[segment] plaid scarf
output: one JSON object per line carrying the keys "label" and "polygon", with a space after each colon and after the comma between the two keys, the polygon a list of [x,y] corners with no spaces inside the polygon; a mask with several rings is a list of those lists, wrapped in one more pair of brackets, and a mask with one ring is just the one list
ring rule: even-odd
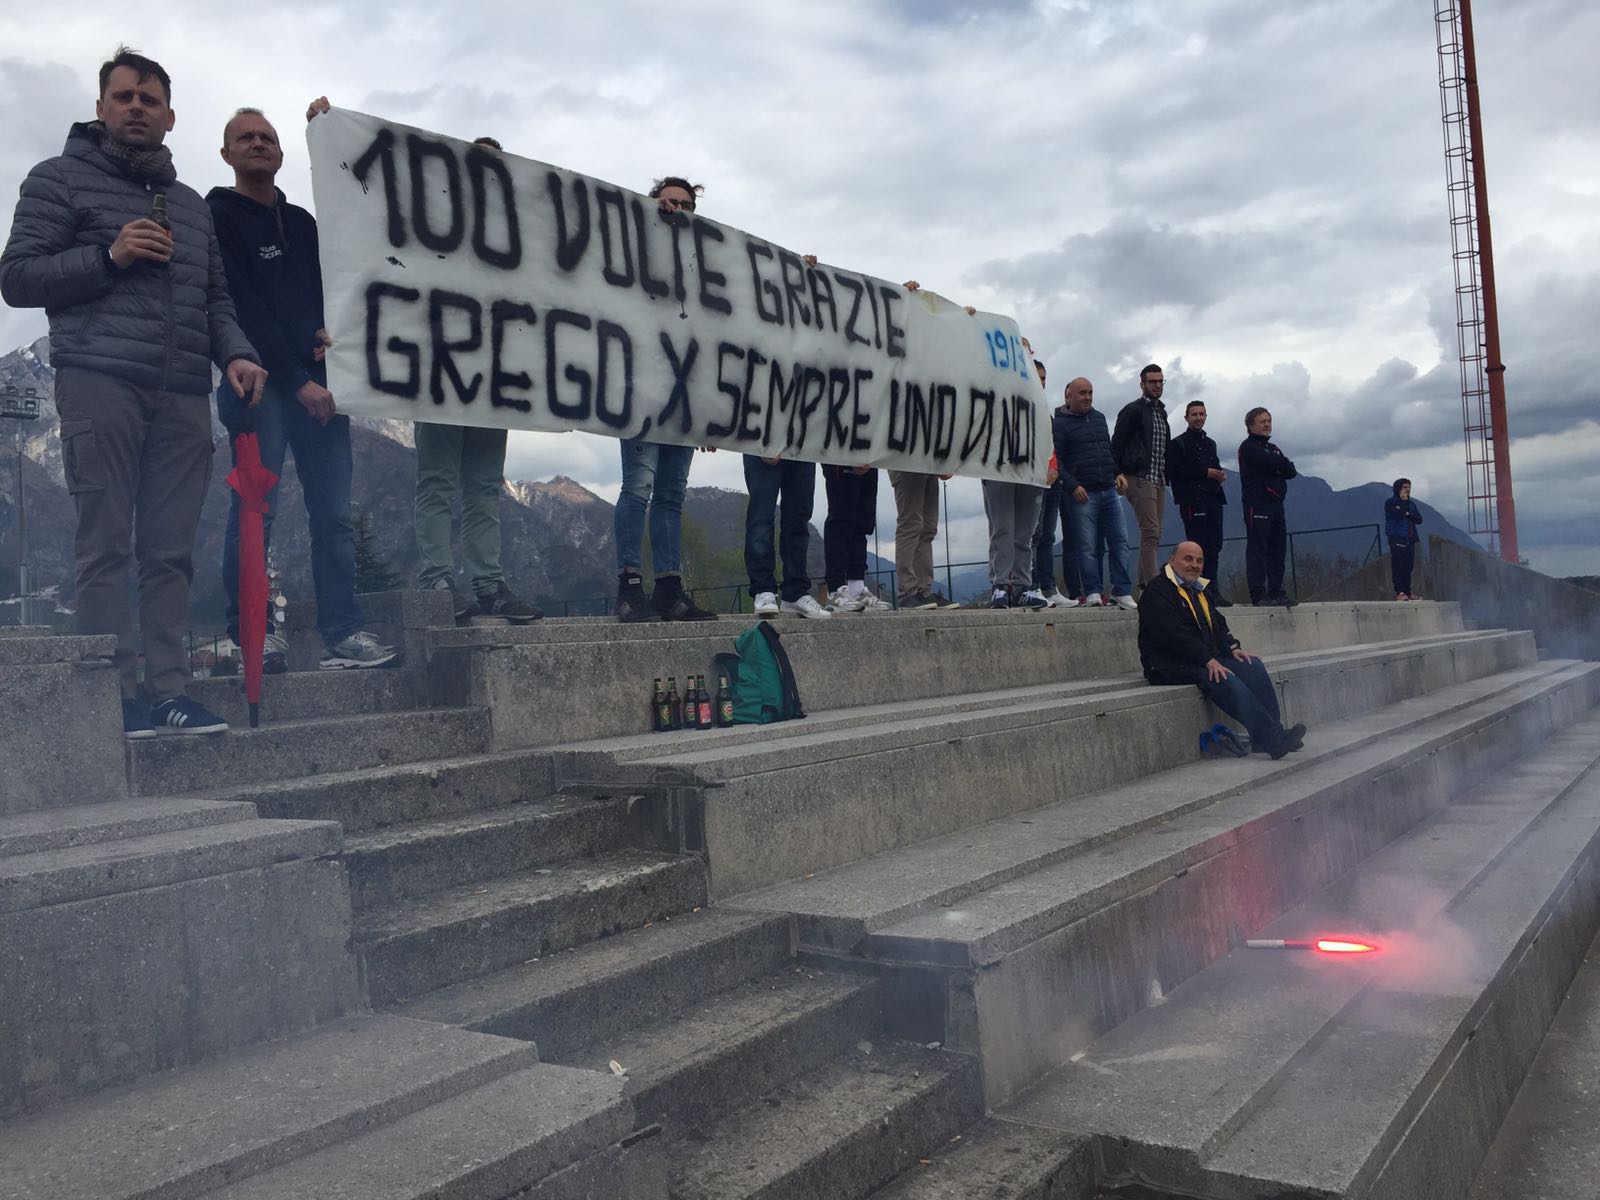
{"label": "plaid scarf", "polygon": [[120,141],[109,135],[102,120],[86,124],[87,130],[96,141],[101,152],[125,176],[135,183],[170,185],[177,179],[169,147],[162,145],[151,148],[138,147]]}

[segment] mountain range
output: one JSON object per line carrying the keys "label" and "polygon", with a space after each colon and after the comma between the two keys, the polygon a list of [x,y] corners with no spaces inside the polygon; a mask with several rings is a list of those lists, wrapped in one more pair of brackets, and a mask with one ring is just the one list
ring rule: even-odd
{"label": "mountain range", "polygon": [[[553,613],[597,611],[614,590],[613,505],[568,477],[558,476],[546,482],[507,481],[501,497],[504,564],[515,587]],[[0,357],[0,387],[33,388],[41,399],[41,418],[20,426],[29,561],[34,587],[71,607],[74,508],[65,487],[47,338]],[[373,552],[403,581],[414,577],[417,561],[412,529],[414,458],[411,426],[406,422],[357,420],[352,430],[356,507],[370,522]],[[1319,477],[1301,476],[1291,487],[1287,507],[1291,531],[1356,525],[1357,529],[1297,536],[1296,558],[1328,564],[1360,563],[1369,551],[1389,487],[1375,482],[1337,491]],[[739,491],[691,487],[686,495],[683,555],[686,580],[697,586],[732,585],[741,581],[745,495]],[[223,603],[219,566],[229,493],[224,479],[231,467],[226,436],[215,422],[213,471],[196,545],[193,605],[197,630],[219,627]],[[274,532],[273,562],[290,597],[310,596],[309,541],[300,489],[291,466],[285,469]],[[17,591],[16,478],[18,460],[13,448],[0,441],[0,597]],[[1471,538],[1424,503],[1424,532],[1437,532],[1470,545]],[[983,570],[956,572],[952,589],[963,599],[984,590]],[[1229,475],[1227,535],[1241,534],[1236,475]],[[822,539],[812,531],[810,574],[821,580]],[[1181,525],[1169,504],[1164,541],[1181,537]],[[0,621],[15,622],[15,604],[0,606]],[[1224,554],[1224,575],[1238,551],[1236,546]],[[716,597],[716,607],[727,607],[732,588]],[[892,529],[883,529],[882,542],[892,546]],[[893,564],[872,560],[873,570]],[[6,443],[15,430],[0,429]]]}

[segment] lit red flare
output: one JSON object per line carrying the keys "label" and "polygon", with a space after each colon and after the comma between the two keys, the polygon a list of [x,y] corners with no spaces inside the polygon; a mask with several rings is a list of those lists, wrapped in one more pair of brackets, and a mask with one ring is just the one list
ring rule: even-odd
{"label": "lit red flare", "polygon": [[1245,942],[1246,948],[1311,950],[1326,954],[1345,955],[1373,954],[1381,949],[1377,944],[1349,937],[1323,937],[1310,939],[1250,939]]}

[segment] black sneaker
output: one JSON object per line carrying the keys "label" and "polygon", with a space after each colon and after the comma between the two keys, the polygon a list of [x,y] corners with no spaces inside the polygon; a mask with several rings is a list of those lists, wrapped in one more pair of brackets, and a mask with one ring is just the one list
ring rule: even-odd
{"label": "black sneaker", "polygon": [[683,589],[679,576],[658,576],[651,599],[651,606],[663,621],[681,621],[688,622],[717,620],[717,614],[698,607]]}
{"label": "black sneaker", "polygon": [[1286,593],[1280,592],[1266,598],[1264,602],[1269,606],[1291,608],[1298,605],[1298,601],[1290,598]]}
{"label": "black sneaker", "polygon": [[227,732],[230,726],[225,721],[188,696],[181,694],[156,703],[149,712],[149,723],[159,733],[211,735]]}
{"label": "black sneaker", "polygon": [[925,598],[931,598],[936,608],[944,608],[959,607],[959,602],[946,597],[941,593],[934,589],[933,591],[923,594]]}
{"label": "black sneaker", "polygon": [[898,602],[900,610],[920,610],[931,609],[939,607],[939,599],[935,593],[929,592],[922,592],[899,597]]}
{"label": "black sneaker", "polygon": [[542,618],[544,614],[537,606],[516,596],[502,580],[494,593],[477,595],[478,615],[503,618],[513,624],[527,624]]}
{"label": "black sneaker", "polygon": [[1302,748],[1307,727],[1302,723],[1298,723],[1284,730],[1283,739],[1290,751],[1297,751]]}
{"label": "black sneaker", "polygon": [[149,710],[137,700],[122,699],[123,734],[126,740],[141,740],[154,738],[156,734],[149,720]]}
{"label": "black sneaker", "polygon": [[617,619],[623,623],[643,623],[660,621],[661,617],[651,605],[642,587],[642,576],[631,572],[620,575],[616,606]]}
{"label": "black sneaker", "polygon": [[451,596],[453,616],[456,626],[464,626],[469,623],[472,617],[480,614],[480,608],[476,598],[458,591],[452,578],[447,577],[431,585],[437,590],[448,590]]}
{"label": "black sneaker", "polygon": [[1008,609],[1012,606],[1010,589],[1006,587],[995,587],[992,591],[989,607],[993,609]]}

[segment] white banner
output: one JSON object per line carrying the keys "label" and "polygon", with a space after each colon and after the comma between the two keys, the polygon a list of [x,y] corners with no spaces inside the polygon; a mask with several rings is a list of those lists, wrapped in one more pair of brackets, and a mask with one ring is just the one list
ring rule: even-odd
{"label": "white banner", "polygon": [[665,214],[646,196],[577,173],[336,108],[307,127],[326,302],[329,386],[342,412],[359,415],[529,430],[574,430],[836,464],[967,475],[1043,485],[1051,447],[1049,407],[1011,317],[967,311],[938,296],[823,264],[810,268],[791,251],[693,213]]}

